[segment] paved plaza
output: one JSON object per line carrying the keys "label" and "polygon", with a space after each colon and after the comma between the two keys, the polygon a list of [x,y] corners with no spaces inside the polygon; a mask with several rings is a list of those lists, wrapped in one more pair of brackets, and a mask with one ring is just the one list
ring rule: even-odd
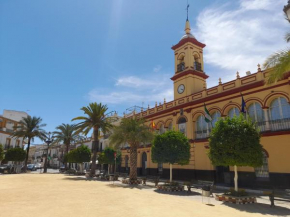
{"label": "paved plaza", "polygon": [[268,202],[262,198],[258,200],[258,204],[239,205],[225,204],[218,202],[211,198],[208,205],[207,199],[203,204],[199,192],[188,195],[185,192],[180,194],[158,193],[155,188],[143,186],[135,187],[131,187],[123,185],[119,182],[114,183],[105,181],[87,181],[82,177],[72,176],[61,174],[31,174],[9,175],[0,175],[0,190],[1,194],[0,201],[0,216],[19,217],[33,216],[42,217],[55,217],[59,216],[80,217],[103,216],[141,217],[147,217],[162,216],[171,217],[214,216],[233,216],[237,217],[242,216],[268,216],[272,215],[281,216],[290,216],[290,205],[286,204],[280,204],[275,208],[270,208]]}

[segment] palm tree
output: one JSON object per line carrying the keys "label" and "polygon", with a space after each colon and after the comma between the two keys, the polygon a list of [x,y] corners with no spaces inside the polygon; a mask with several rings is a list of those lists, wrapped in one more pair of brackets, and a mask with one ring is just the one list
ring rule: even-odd
{"label": "palm tree", "polygon": [[117,126],[113,129],[113,133],[112,134],[109,138],[110,139],[110,143],[118,147],[119,146],[125,144],[129,144],[130,148],[130,183],[133,184],[136,182],[137,176],[137,149],[140,144],[150,142],[153,140],[153,136],[154,136],[149,127],[145,125],[145,121],[142,119],[123,118],[119,126]]}
{"label": "palm tree", "polygon": [[92,149],[93,153],[92,160],[92,165],[91,169],[90,174],[92,177],[95,173],[97,156],[97,153],[99,149],[99,132],[100,130],[105,133],[110,129],[112,128],[110,118],[106,117],[106,113],[108,109],[106,105],[102,105],[101,103],[91,103],[86,107],[82,107],[81,109],[84,113],[87,116],[80,116],[72,119],[72,121],[78,120],[82,121],[76,125],[77,131],[75,132],[79,133],[83,133],[86,136],[93,128],[93,136]]}
{"label": "palm tree", "polygon": [[[66,155],[69,151],[69,148],[72,142],[75,142],[80,139],[80,137],[76,130],[77,130],[76,125],[70,124],[64,124],[64,123],[56,127],[56,131],[53,132],[54,140],[54,144],[62,142],[65,144],[66,148],[65,153]],[[65,168],[67,168],[67,164],[65,164]]]}
{"label": "palm tree", "polygon": [[19,124],[15,129],[15,131],[11,137],[18,138],[28,139],[27,148],[26,158],[25,161],[24,170],[26,173],[28,157],[29,153],[30,145],[31,141],[33,142],[35,137],[39,138],[43,141],[46,137],[46,133],[42,128],[46,126],[46,124],[41,124],[42,120],[40,117],[36,117],[26,116],[28,117],[23,117]]}
{"label": "palm tree", "polygon": [[[270,73],[267,81],[269,85],[270,84],[276,82],[284,78],[284,77],[290,70],[290,49],[288,48],[289,49],[282,50],[275,53],[268,57],[263,65],[265,69],[270,69]],[[290,32],[286,34],[285,37],[286,42],[290,43]],[[287,17],[286,19],[290,22],[290,21]]]}

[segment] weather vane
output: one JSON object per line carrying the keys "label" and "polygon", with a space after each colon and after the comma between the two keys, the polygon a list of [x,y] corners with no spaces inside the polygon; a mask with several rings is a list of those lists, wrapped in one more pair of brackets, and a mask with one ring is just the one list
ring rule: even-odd
{"label": "weather vane", "polygon": [[188,20],[188,10],[190,5],[188,4],[188,0],[187,2],[187,10],[186,8],[187,12],[187,22]]}

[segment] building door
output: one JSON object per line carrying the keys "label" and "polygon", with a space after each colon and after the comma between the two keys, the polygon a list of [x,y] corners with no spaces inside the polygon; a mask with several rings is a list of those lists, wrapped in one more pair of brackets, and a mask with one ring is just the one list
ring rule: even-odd
{"label": "building door", "polygon": [[146,152],[143,152],[142,157],[142,175],[145,176],[146,176],[147,162],[147,156]]}

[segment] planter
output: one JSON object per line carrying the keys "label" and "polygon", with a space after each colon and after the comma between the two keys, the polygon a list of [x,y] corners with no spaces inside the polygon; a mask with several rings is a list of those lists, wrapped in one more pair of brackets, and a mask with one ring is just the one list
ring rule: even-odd
{"label": "planter", "polygon": [[243,196],[237,197],[239,196],[223,195],[217,195],[216,193],[216,197],[215,199],[219,201],[230,202],[230,203],[239,204],[244,204],[255,203],[257,202],[256,197],[257,196]]}
{"label": "planter", "polygon": [[184,186],[177,186],[163,185],[158,185],[157,188],[157,190],[166,191],[174,192],[175,191],[182,191],[184,190]]}
{"label": "planter", "polygon": [[134,185],[138,185],[142,183],[142,180],[141,179],[133,180],[127,179],[123,179],[122,182],[124,184]]}

